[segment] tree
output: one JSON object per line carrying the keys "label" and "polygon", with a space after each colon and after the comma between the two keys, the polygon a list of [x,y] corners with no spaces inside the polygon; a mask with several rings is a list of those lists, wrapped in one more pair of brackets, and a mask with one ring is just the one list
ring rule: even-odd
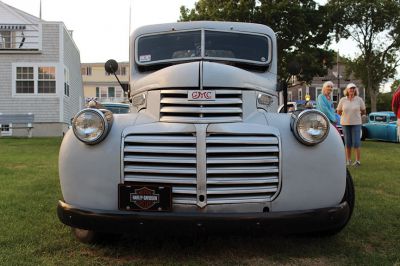
{"label": "tree", "polygon": [[400,22],[399,18],[400,14],[400,2],[397,0],[330,0],[326,6],[331,18],[335,18],[334,28],[337,39],[342,38],[350,38],[356,42],[357,46],[361,53],[358,57],[351,62],[350,66],[356,77],[361,79],[366,88],[367,96],[370,102],[371,111],[376,111],[377,97],[381,83],[394,76],[399,62],[397,49],[400,47]]}
{"label": "tree", "polygon": [[283,77],[287,77],[287,67],[290,61],[296,61],[300,63],[302,69],[298,79],[310,82],[315,75],[322,76],[326,74],[329,67],[331,67],[334,61],[334,51],[326,49],[330,42],[329,33],[333,30],[331,21],[327,15],[327,9],[323,6],[319,6],[314,0],[285,0],[281,1],[271,0],[199,0],[195,5],[194,9],[189,9],[184,6],[181,7],[181,21],[205,20],[247,22],[257,23],[267,25],[273,29],[277,35],[278,47],[278,74]]}

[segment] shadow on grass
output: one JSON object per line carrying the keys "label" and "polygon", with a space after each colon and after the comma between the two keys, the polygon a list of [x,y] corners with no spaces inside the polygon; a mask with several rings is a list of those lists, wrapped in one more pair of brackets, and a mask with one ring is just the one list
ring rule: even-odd
{"label": "shadow on grass", "polygon": [[175,260],[182,262],[189,260],[236,262],[256,258],[262,259],[263,263],[268,258],[274,261],[284,262],[293,258],[307,258],[309,263],[314,258],[326,258],[328,264],[332,258],[337,256],[336,261],[352,248],[349,242],[344,241],[341,234],[334,236],[326,237],[322,237],[303,235],[281,235],[269,233],[251,232],[218,233],[214,232],[197,231],[196,233],[182,232],[176,234],[168,232],[158,232],[134,234],[127,234],[117,237],[106,238],[101,242],[93,246],[97,252],[104,256],[130,260],[141,258],[169,258],[170,262]]}

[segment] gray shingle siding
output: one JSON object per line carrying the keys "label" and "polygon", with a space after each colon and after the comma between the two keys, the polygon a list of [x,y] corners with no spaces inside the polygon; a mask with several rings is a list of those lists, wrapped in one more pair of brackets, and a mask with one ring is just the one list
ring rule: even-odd
{"label": "gray shingle siding", "polygon": [[80,104],[83,99],[83,92],[82,77],[80,71],[80,54],[68,33],[64,28],[63,34],[64,44],[64,65],[69,69],[70,85],[70,92],[69,97],[64,96],[64,113],[63,118],[64,122],[69,123],[70,120],[81,108]]}
{"label": "gray shingle siding", "polygon": [[39,62],[58,62],[60,61],[59,54],[59,42],[60,44],[59,33],[60,28],[59,24],[42,24],[43,35],[42,42],[42,55]]}
{"label": "gray shingle siding", "polygon": [[35,113],[35,122],[59,122],[59,100],[56,95],[48,97],[42,97],[37,95],[26,97],[12,97],[12,67],[13,69],[12,63],[32,63],[32,64],[44,62],[55,64],[58,64],[59,58],[59,23],[49,24],[42,24],[42,49],[41,53],[27,54],[10,54],[4,53],[0,54],[0,112],[12,114],[31,113]]}

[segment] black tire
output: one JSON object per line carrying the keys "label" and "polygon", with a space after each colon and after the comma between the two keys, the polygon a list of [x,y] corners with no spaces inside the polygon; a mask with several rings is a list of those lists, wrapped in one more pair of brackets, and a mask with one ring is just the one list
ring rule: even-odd
{"label": "black tire", "polygon": [[91,244],[95,243],[99,241],[101,237],[100,238],[100,233],[90,230],[81,229],[77,228],[72,228],[72,232],[76,239],[81,242],[87,244]]}
{"label": "black tire", "polygon": [[76,239],[81,242],[87,244],[108,243],[116,241],[120,239],[121,235],[122,234],[113,233],[109,233],[99,232],[91,230],[88,230],[76,228],[72,228],[72,232]]}
{"label": "black tire", "polygon": [[346,188],[345,193],[342,199],[342,202],[348,201],[347,202],[349,205],[349,209],[350,209],[348,218],[345,225],[343,227],[347,224],[351,217],[354,209],[355,203],[355,192],[353,180],[351,175],[348,169],[346,169]]}
{"label": "black tire", "polygon": [[364,127],[362,127],[361,134],[361,140],[364,141],[367,137],[367,129]]}

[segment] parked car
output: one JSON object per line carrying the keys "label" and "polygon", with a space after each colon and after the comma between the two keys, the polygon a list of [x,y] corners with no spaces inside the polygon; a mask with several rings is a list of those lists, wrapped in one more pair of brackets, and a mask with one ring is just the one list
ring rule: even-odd
{"label": "parked car", "polygon": [[379,140],[393,142],[398,142],[397,135],[397,131],[398,129],[397,124],[397,120],[396,116],[394,112],[386,111],[380,112],[373,112],[369,114],[367,123],[363,124],[362,129],[363,133],[362,136],[362,140],[369,139]]}
{"label": "parked car", "polygon": [[[287,109],[289,113],[294,111],[301,110],[309,109],[313,109],[317,106],[316,105],[315,101],[307,101],[309,102],[304,101],[300,101],[298,102],[288,102],[287,105]],[[284,113],[284,106],[282,103],[278,108],[278,113]]]}
{"label": "parked car", "polygon": [[129,104],[119,103],[111,103],[106,102],[108,103],[101,103],[101,104],[103,108],[108,110],[115,114],[120,114],[129,113],[130,111],[130,106]]}
{"label": "parked car", "polygon": [[[125,115],[115,115],[106,109],[86,108],[77,113],[61,145],[59,160],[59,174],[63,198],[58,205],[58,217],[65,224],[72,227],[75,235],[80,241],[91,242],[103,233],[122,233],[131,231],[160,230],[208,228],[241,230],[246,227],[257,229],[334,234],[342,230],[351,218],[355,199],[352,178],[345,164],[345,154],[341,139],[324,114],[314,109],[299,110],[289,115],[278,113],[277,41],[274,31],[266,25],[234,22],[197,21],[145,26],[135,30],[130,39],[130,87],[131,112]],[[107,61],[106,66],[107,73],[115,73],[119,67],[115,61]]]}

